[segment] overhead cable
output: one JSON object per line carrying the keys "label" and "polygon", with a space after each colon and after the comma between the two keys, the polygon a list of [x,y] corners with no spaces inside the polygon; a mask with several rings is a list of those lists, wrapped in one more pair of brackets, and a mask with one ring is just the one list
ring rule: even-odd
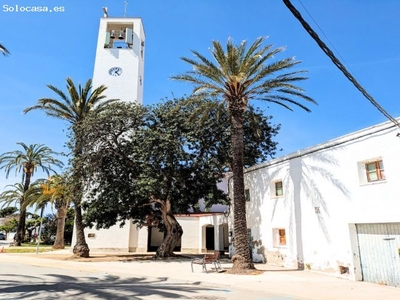
{"label": "overhead cable", "polygon": [[320,39],[318,35],[311,27],[303,18],[298,10],[293,6],[289,0],[283,0],[284,3],[292,13],[300,22],[301,24],[310,35],[317,43],[318,45],[332,61],[342,72],[353,84],[385,117],[391,121],[400,128],[400,123],[385,110],[357,81],[333,53],[324,42]]}

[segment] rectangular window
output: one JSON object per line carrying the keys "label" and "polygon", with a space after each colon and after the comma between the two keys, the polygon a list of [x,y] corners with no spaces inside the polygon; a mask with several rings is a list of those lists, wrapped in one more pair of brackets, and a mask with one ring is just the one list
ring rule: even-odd
{"label": "rectangular window", "polygon": [[384,171],[382,159],[378,161],[370,162],[371,163],[366,163],[365,165],[367,180],[369,182],[373,182],[378,181],[385,180],[385,176]]}
{"label": "rectangular window", "polygon": [[275,182],[275,196],[280,197],[278,196],[283,196],[283,186],[282,181],[277,181],[279,182]]}
{"label": "rectangular window", "polygon": [[249,189],[245,189],[245,201],[250,201],[250,190]]}
{"label": "rectangular window", "polygon": [[285,229],[281,228],[275,228],[274,230],[273,228],[274,240],[274,246],[277,247],[286,246],[286,233]]}
{"label": "rectangular window", "polygon": [[283,184],[283,180],[279,179],[277,180],[271,181],[269,185],[270,189],[270,198],[273,199],[281,197],[285,196],[284,195]]}
{"label": "rectangular window", "polygon": [[286,245],[286,236],[285,229],[280,229],[278,230],[279,238],[279,245]]}

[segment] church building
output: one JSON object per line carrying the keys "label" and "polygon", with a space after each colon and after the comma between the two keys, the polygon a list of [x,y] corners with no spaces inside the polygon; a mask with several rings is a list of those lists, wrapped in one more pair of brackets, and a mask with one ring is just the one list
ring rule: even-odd
{"label": "church building", "polygon": [[[143,105],[144,63],[145,59],[145,33],[141,18],[133,18],[125,17],[119,18],[109,17],[107,8],[103,8],[104,14],[100,21],[93,76],[93,88],[103,85],[107,86],[106,94],[108,99],[118,99]],[[227,251],[229,242],[227,219],[223,213],[227,207],[220,205],[216,205],[209,212],[187,215],[177,215],[176,217],[184,232],[176,251],[191,253],[200,253],[214,250]],[[121,228],[118,224],[108,229],[100,230],[85,228],[85,238],[91,251],[151,252],[156,250],[163,240],[163,235],[156,227],[148,227],[138,228],[131,222],[126,222],[125,226]],[[222,182],[220,187],[226,191],[226,183]],[[75,243],[75,234],[72,242]]]}

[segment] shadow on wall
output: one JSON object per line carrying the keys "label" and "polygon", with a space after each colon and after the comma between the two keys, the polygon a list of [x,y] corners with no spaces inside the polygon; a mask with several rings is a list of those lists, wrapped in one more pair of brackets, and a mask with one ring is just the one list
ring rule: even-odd
{"label": "shadow on wall", "polygon": [[[326,225],[325,218],[329,218],[329,209],[322,192],[316,181],[321,177],[327,181],[343,194],[347,199],[349,196],[349,192],[343,183],[335,177],[332,173],[328,171],[328,166],[339,166],[335,158],[329,154],[318,153],[310,155],[304,158],[300,157],[289,161],[289,177],[293,184],[293,188],[292,199],[284,199],[290,201],[293,206],[290,217],[290,223],[293,228],[289,228],[290,236],[295,236],[297,248],[297,263],[299,269],[304,269],[303,233],[302,226],[303,222],[302,218],[303,214],[302,212],[303,208],[301,202],[301,194],[305,196],[303,203],[308,203],[315,212],[316,217],[321,230],[325,237],[327,242],[330,243],[331,239]],[[303,162],[307,159],[308,163]]]}
{"label": "shadow on wall", "polygon": [[[246,182],[245,187],[249,189],[251,194],[250,196],[251,200],[247,204],[246,208],[250,212],[251,220],[247,220],[251,227],[251,238],[250,245],[252,253],[253,262],[261,262],[266,263],[267,259],[266,252],[267,250],[261,238],[255,240],[254,237],[263,237],[262,231],[269,230],[262,225],[262,221],[263,211],[262,207],[269,204],[268,198],[267,197],[270,181],[277,176],[280,170],[278,169],[270,174],[267,172],[263,172],[259,178],[258,172],[248,172],[245,177]],[[247,214],[247,215],[249,219],[249,214]]]}
{"label": "shadow on wall", "polygon": [[[254,262],[267,262],[267,258],[274,263],[284,262],[285,256],[275,249],[268,249],[261,239],[254,239],[253,236],[258,237],[269,236],[262,233],[269,229],[272,235],[273,228],[266,228],[266,224],[271,224],[273,221],[278,208],[278,203],[283,202],[284,210],[289,212],[288,245],[296,245],[296,249],[293,250],[297,257],[297,266],[300,270],[304,268],[304,264],[302,220],[303,215],[302,210],[306,208],[302,206],[301,201],[303,196],[303,205],[306,203],[310,205],[306,210],[312,209],[315,213],[319,226],[327,242],[330,244],[331,240],[325,219],[329,218],[329,208],[324,198],[323,192],[317,182],[322,179],[335,187],[345,198],[349,198],[349,192],[343,183],[334,176],[328,169],[332,166],[338,167],[338,162],[331,154],[318,153],[301,157],[293,158],[286,162],[281,162],[275,169],[273,165],[253,171],[246,173],[246,188],[249,188],[251,193],[251,200],[247,205],[249,222],[252,232],[251,242],[253,258]],[[271,199],[268,195],[271,181],[277,180],[282,179],[284,190],[284,197]],[[271,221],[262,220],[269,205],[272,205]],[[267,172],[272,169],[271,173]]]}

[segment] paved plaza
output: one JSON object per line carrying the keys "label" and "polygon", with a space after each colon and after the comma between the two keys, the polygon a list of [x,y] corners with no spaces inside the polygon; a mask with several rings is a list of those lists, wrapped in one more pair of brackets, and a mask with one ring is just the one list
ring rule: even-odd
{"label": "paved plaza", "polygon": [[[41,254],[16,254],[0,253],[0,262],[27,265],[50,269],[55,268],[73,271],[80,271],[95,274],[103,274],[104,278],[116,276],[120,278],[140,278],[148,280],[159,281],[174,283],[189,284],[199,289],[204,286],[216,288],[220,291],[232,289],[239,290],[243,293],[262,295],[280,295],[278,296],[258,297],[250,299],[275,299],[290,300],[299,299],[322,300],[334,299],[375,300],[383,299],[392,300],[400,299],[400,288],[393,287],[364,282],[358,282],[352,281],[332,275],[322,274],[309,271],[301,271],[263,264],[256,264],[257,269],[265,271],[259,275],[235,275],[224,272],[219,273],[212,270],[207,273],[202,272],[201,266],[196,265],[193,273],[191,270],[190,258],[184,259],[156,260],[141,260],[127,259],[120,261],[92,261],[88,262],[72,260],[68,250],[57,251],[59,258],[53,251],[51,256],[45,253]],[[222,266],[228,270],[232,265],[228,259],[222,259]],[[14,273],[23,274],[24,270],[16,269]],[[134,298],[137,299],[163,299],[159,298]],[[229,297],[212,299],[235,299]],[[95,256],[100,254],[91,254]]]}

